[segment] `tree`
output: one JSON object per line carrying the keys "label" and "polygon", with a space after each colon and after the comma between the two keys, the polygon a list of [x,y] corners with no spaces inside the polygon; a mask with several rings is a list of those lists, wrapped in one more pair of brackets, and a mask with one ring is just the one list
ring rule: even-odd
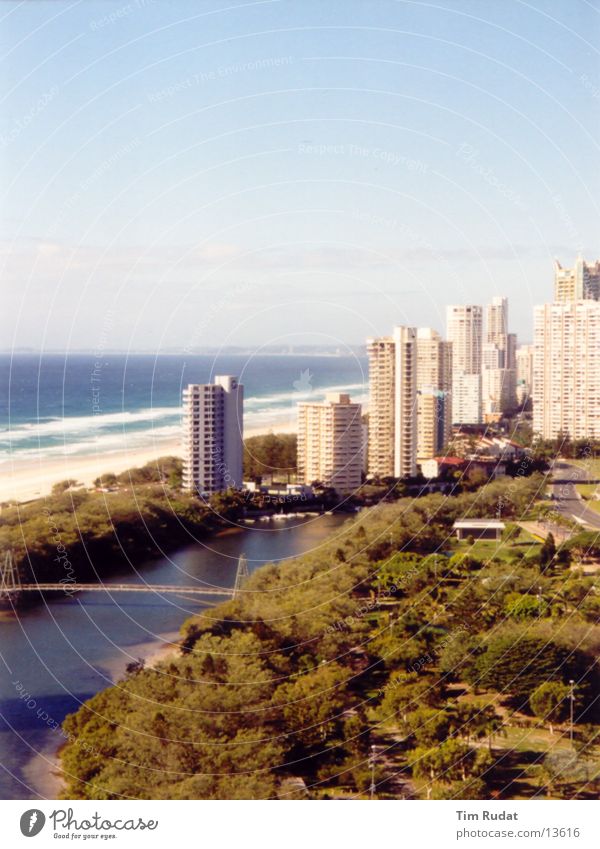
{"label": "tree", "polygon": [[482,563],[467,553],[457,552],[448,560],[448,573],[454,575],[461,576],[480,568]]}
{"label": "tree", "polygon": [[469,740],[476,740],[487,738],[489,751],[491,751],[492,736],[502,728],[502,719],[491,703],[482,707],[466,702],[462,702],[457,705],[455,713],[456,719],[456,730],[459,735]]}
{"label": "tree", "polygon": [[83,485],[74,479],[65,479],[65,480],[55,483],[52,487],[51,491],[52,495],[59,495],[65,492],[74,487],[81,486]]}
{"label": "tree", "polygon": [[345,684],[347,673],[338,664],[327,664],[311,670],[280,686],[274,695],[274,703],[280,707],[286,731],[289,736],[297,755],[303,756],[312,749],[323,746],[328,737],[342,721],[343,712],[348,696]]}
{"label": "tree", "polygon": [[492,637],[484,646],[484,651],[478,656],[474,668],[465,670],[470,683],[484,688],[488,687],[501,692],[509,693],[524,701],[528,701],[530,693],[542,683],[551,680],[557,680],[562,674],[566,674],[574,659],[565,648],[541,637],[528,636],[519,627]]}
{"label": "tree", "polygon": [[544,600],[529,594],[513,593],[509,593],[506,598],[505,603],[505,610],[507,615],[513,618],[521,620],[536,618],[540,618],[546,615],[548,605]]}
{"label": "tree", "polygon": [[539,685],[530,696],[529,702],[534,715],[548,723],[550,733],[553,734],[553,725],[562,721],[567,718],[569,711],[569,687],[561,682],[557,681],[548,681]]}
{"label": "tree", "polygon": [[465,782],[471,778],[480,778],[491,769],[494,761],[485,749],[476,750],[461,741],[451,737],[435,748],[418,747],[410,753],[413,773],[416,778],[428,778],[431,783],[427,787],[427,798],[431,797],[432,783],[452,784],[456,782]]}
{"label": "tree", "polygon": [[297,438],[295,434],[286,434],[282,433],[276,434],[271,433],[246,439],[244,445],[244,478],[251,480],[266,475],[278,475],[285,476],[289,480],[290,475],[296,472],[297,458]]}
{"label": "tree", "polygon": [[384,696],[378,712],[382,720],[397,725],[408,722],[408,716],[420,706],[431,708],[439,704],[441,696],[441,689],[438,680],[432,676],[410,672],[398,672],[392,674],[384,691]]}
{"label": "tree", "polygon": [[112,473],[106,473],[101,476],[97,478],[93,481],[94,486],[98,488],[106,488],[113,487],[117,485],[118,481],[116,474]]}
{"label": "tree", "polygon": [[542,570],[553,562],[556,553],[556,546],[553,534],[549,531],[540,551],[540,565]]}

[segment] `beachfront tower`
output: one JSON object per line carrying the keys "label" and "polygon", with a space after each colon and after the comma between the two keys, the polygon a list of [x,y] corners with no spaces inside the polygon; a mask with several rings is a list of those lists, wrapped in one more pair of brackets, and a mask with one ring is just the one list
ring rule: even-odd
{"label": "beachfront tower", "polygon": [[368,475],[375,478],[415,476],[416,472],[417,442],[417,346],[415,328],[398,326],[390,337],[371,338],[367,340],[367,350],[369,358],[369,382],[370,386],[368,456]]}
{"label": "beachfront tower", "polygon": [[183,390],[183,444],[184,460],[183,487],[202,496],[230,489],[241,489],[243,465],[243,387],[235,376],[217,376],[213,384],[190,384]]}

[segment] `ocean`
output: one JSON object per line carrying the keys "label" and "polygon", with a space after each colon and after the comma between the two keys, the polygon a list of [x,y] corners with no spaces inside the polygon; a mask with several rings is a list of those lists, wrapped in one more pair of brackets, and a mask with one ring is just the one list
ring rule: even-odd
{"label": "ocean", "polygon": [[20,354],[0,354],[0,468],[10,460],[42,459],[65,455],[84,456],[120,450],[125,442],[130,450],[157,447],[158,442],[171,443],[179,437],[181,393],[185,384],[210,382],[217,374],[236,374],[245,387],[244,424],[246,431],[290,426],[296,422],[296,403],[305,400],[323,400],[327,392],[348,392],[355,401],[366,402],[368,389],[367,358],[354,356],[233,354],[181,356],[177,355],[121,354]]}

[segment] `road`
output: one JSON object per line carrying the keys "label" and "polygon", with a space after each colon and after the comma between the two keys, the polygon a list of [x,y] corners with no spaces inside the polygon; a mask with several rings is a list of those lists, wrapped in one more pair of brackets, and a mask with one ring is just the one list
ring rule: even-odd
{"label": "road", "polygon": [[579,467],[573,466],[565,461],[556,461],[553,470],[553,482],[551,486],[554,506],[558,512],[570,519],[574,519],[584,527],[600,530],[600,513],[586,507],[585,503],[578,495],[575,488],[575,483],[582,483],[590,480],[586,471]]}

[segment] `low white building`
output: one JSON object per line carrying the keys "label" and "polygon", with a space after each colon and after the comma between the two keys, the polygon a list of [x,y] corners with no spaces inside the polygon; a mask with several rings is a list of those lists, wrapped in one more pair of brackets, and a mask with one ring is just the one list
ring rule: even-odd
{"label": "low white building", "polygon": [[499,540],[506,524],[498,520],[490,519],[470,519],[456,521],[453,526],[458,540],[463,540],[471,536],[475,539],[490,539]]}

